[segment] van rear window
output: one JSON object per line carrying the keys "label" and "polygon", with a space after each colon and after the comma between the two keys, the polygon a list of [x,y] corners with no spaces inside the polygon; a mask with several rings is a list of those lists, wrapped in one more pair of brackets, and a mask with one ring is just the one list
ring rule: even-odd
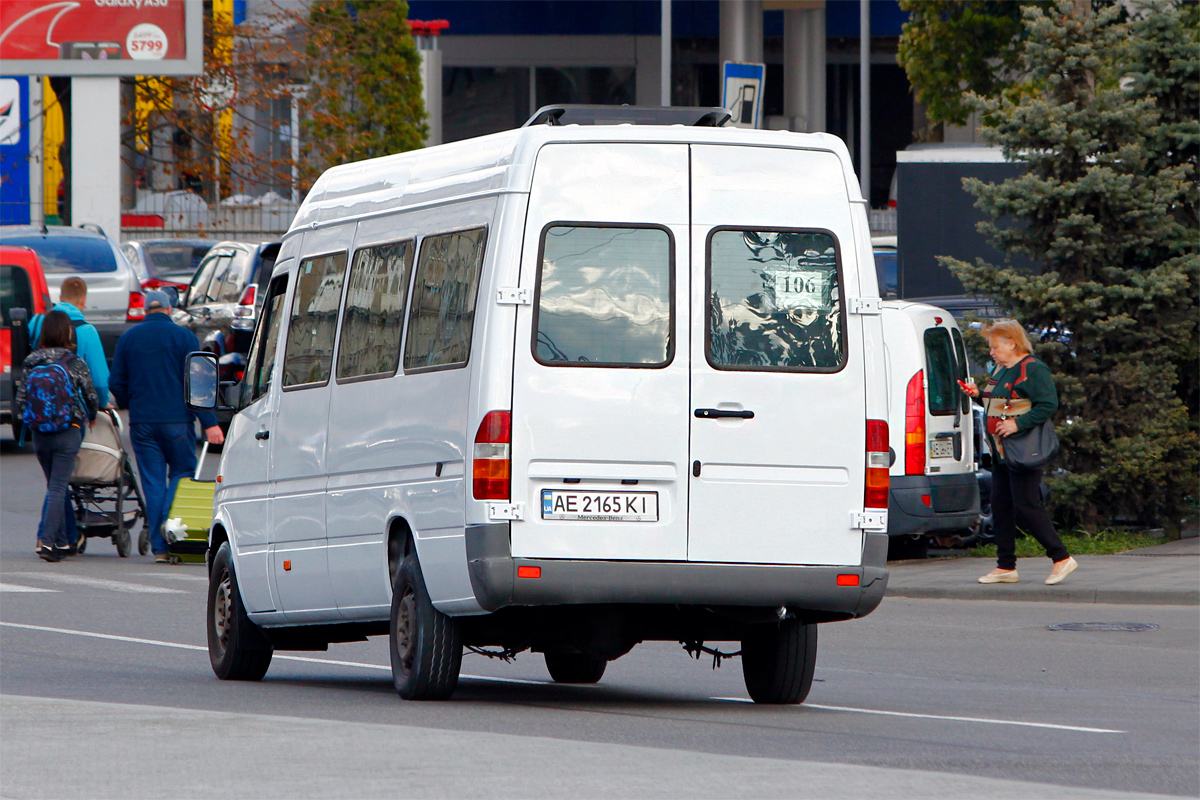
{"label": "van rear window", "polygon": [[552,366],[627,367],[662,367],[671,361],[673,348],[673,259],[671,234],[657,227],[558,225],[544,230],[536,312],[534,354],[540,363]]}
{"label": "van rear window", "polygon": [[930,414],[938,416],[955,414],[957,404],[962,394],[956,387],[955,379],[960,377],[951,337],[947,328],[935,327],[924,330],[924,339],[926,358],[926,370],[928,387],[926,395]]}
{"label": "van rear window", "polygon": [[23,268],[10,265],[0,265],[0,311],[2,315],[3,328],[11,327],[11,318],[10,313],[13,308],[24,308],[27,313],[26,319],[27,323],[35,315],[34,300],[31,283],[28,274]]}
{"label": "van rear window", "polygon": [[846,356],[843,306],[836,242],[830,234],[813,231],[718,229],[709,238],[707,360],[717,369],[744,370],[832,372],[843,368]]}

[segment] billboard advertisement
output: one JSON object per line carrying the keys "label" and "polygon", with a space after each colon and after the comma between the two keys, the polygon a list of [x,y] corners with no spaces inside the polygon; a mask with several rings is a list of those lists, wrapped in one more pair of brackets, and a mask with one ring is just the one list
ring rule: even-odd
{"label": "billboard advertisement", "polygon": [[29,224],[30,220],[30,140],[28,126],[30,114],[29,97],[29,81],[26,77],[12,78],[0,78],[0,224]]}
{"label": "billboard advertisement", "polygon": [[74,76],[197,75],[202,71],[202,29],[203,3],[194,0],[3,0],[0,4],[0,58],[6,74]]}

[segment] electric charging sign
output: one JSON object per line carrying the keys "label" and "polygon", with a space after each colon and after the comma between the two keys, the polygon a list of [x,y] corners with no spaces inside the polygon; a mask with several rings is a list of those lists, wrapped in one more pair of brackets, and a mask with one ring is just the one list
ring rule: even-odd
{"label": "electric charging sign", "polygon": [[724,62],[722,69],[722,84],[723,88],[722,105],[731,115],[730,125],[743,128],[760,128],[765,64],[759,64]]}

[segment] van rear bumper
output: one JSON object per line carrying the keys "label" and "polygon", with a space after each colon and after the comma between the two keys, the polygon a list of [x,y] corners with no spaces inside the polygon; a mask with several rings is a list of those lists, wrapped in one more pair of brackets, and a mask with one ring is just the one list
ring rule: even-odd
{"label": "van rear bumper", "polygon": [[[626,604],[713,605],[767,607],[784,607],[813,622],[863,617],[878,607],[886,588],[888,574],[886,569],[887,535],[880,533],[867,533],[862,566],[810,566],[669,562],[578,560],[513,558],[509,553],[508,524],[467,526],[466,541],[470,578],[478,604],[489,613],[505,607],[619,603]],[[519,567],[540,567],[539,578],[517,577]],[[838,586],[838,575],[857,575],[859,586]]]}
{"label": "van rear bumper", "polygon": [[[960,474],[903,476],[890,476],[888,534],[892,536],[921,534],[926,532],[972,528],[978,522],[980,511],[978,480],[974,472]],[[931,505],[925,505],[924,497],[930,498]]]}

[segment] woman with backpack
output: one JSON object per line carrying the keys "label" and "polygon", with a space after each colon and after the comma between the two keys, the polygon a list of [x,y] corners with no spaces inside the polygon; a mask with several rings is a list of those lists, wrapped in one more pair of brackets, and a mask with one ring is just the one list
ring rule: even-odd
{"label": "woman with backpack", "polygon": [[24,360],[22,379],[17,388],[16,407],[20,408],[25,429],[32,433],[34,449],[47,480],[47,492],[43,507],[42,526],[42,541],[39,546],[39,556],[49,562],[56,562],[73,553],[74,538],[74,522],[68,490],[69,481],[83,437],[85,425],[96,417],[98,402],[88,365],[74,354],[76,344],[73,324],[65,312],[56,309],[45,315],[37,348]]}

